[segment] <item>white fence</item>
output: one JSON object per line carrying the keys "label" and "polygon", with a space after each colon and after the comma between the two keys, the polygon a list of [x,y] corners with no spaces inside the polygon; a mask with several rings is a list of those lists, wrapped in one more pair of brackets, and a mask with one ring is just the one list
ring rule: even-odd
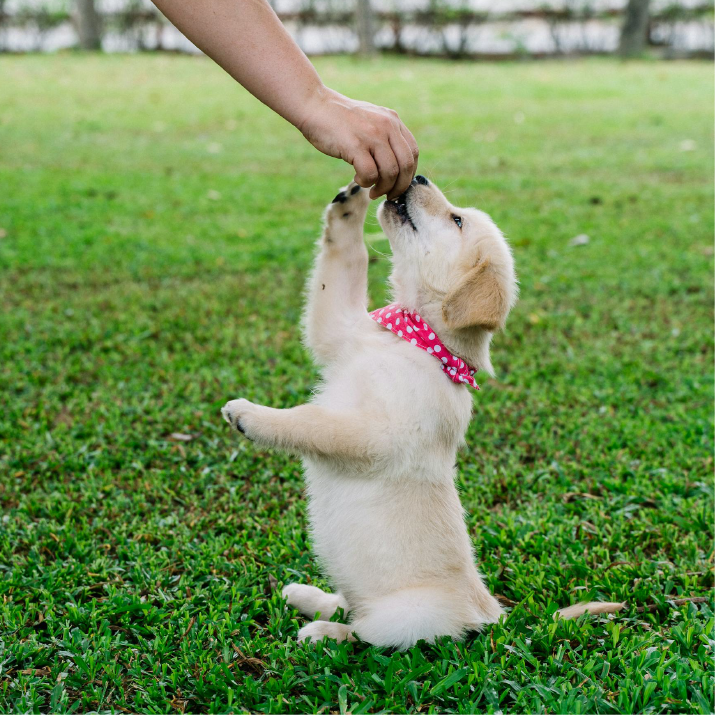
{"label": "white fence", "polygon": [[[555,0],[547,2],[527,0],[372,0],[375,19],[375,43],[378,49],[425,55],[469,56],[478,57],[541,56],[613,53],[617,48],[625,0]],[[15,52],[32,51],[54,51],[77,46],[77,36],[68,0],[0,0],[0,50]],[[182,34],[160,16],[148,0],[97,0],[97,6],[104,19],[103,49],[108,52],[155,50],[190,52],[199,51]],[[346,0],[274,0],[273,5],[302,48],[309,54],[349,53],[356,51],[359,41],[352,25],[352,5]],[[649,41],[666,56],[712,55],[715,47],[712,0],[653,1]]]}

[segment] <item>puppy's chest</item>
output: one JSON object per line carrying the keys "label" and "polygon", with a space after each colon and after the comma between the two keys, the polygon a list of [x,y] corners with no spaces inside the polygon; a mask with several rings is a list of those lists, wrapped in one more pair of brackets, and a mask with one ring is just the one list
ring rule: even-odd
{"label": "puppy's chest", "polygon": [[387,333],[380,341],[368,341],[364,344],[357,343],[354,350],[343,355],[341,359],[330,365],[323,372],[324,378],[321,391],[314,401],[333,408],[360,408],[389,418],[391,430],[438,432],[455,440],[457,445],[462,441],[471,417],[472,399],[468,387],[454,383],[442,372],[439,362],[432,356]]}

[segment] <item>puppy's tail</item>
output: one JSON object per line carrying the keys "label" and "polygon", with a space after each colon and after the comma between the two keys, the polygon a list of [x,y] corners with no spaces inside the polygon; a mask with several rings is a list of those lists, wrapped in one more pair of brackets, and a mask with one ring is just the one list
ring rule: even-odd
{"label": "puppy's tail", "polygon": [[562,618],[567,620],[571,619],[575,619],[587,612],[592,615],[615,613],[626,607],[626,602],[604,602],[595,601],[591,602],[584,602],[567,607],[559,610],[554,614],[554,619]]}

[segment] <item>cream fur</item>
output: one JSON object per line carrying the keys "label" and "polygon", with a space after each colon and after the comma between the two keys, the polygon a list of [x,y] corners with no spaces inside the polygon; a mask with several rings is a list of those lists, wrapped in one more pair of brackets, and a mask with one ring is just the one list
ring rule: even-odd
{"label": "cream fur", "polygon": [[[337,594],[328,594],[312,586],[291,584],[284,589],[285,600],[310,618],[328,619],[339,607],[350,614],[350,625],[316,620],[299,631],[299,639],[352,638],[352,633],[375,645],[407,648],[420,639],[461,635],[498,620],[503,610],[484,585],[478,572],[454,481],[456,453],[464,439],[472,412],[472,392],[444,376],[436,359],[376,324],[367,314],[367,253],[363,239],[363,224],[369,201],[366,191],[351,183],[344,191],[344,200],[328,206],[303,320],[305,341],[322,370],[323,384],[309,404],[283,410],[257,405],[244,399],[232,400],[222,410],[227,421],[257,443],[299,454],[303,457],[314,549]],[[382,204],[378,216],[393,249],[394,300],[423,315],[450,350],[481,370],[493,372],[488,352],[493,328],[502,325],[518,294],[512,256],[505,239],[488,216],[479,210],[453,208],[435,185],[413,182],[405,202],[415,228],[401,219],[393,203]],[[462,219],[461,230],[453,217]]]}

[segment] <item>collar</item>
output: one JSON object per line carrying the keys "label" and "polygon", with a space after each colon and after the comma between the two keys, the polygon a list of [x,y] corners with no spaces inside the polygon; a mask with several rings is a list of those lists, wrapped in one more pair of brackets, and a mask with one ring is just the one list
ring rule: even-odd
{"label": "collar", "polygon": [[455,384],[466,384],[477,390],[480,389],[474,378],[476,370],[448,350],[435,333],[419,314],[412,312],[397,304],[392,304],[369,313],[371,318],[393,333],[416,347],[426,351],[440,361],[442,370]]}

